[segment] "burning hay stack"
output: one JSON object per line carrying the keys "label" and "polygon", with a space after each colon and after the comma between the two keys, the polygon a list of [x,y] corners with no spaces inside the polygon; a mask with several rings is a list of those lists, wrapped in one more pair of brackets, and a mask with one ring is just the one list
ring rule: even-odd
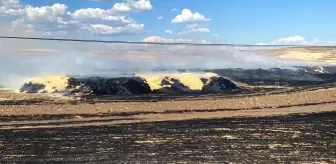
{"label": "burning hay stack", "polygon": [[231,91],[238,88],[232,81],[213,73],[200,74],[194,73],[182,73],[180,74],[140,74],[133,77],[124,77],[112,78],[94,77],[78,78],[66,76],[48,76],[31,79],[24,84],[20,89],[21,92],[30,93],[60,93],[68,95],[79,94],[109,95],[131,95],[163,93],[169,94],[174,93],[215,93]]}

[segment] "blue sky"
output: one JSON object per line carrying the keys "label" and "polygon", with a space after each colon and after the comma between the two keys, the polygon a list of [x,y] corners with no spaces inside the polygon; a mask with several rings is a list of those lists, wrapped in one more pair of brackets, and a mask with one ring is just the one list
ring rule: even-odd
{"label": "blue sky", "polygon": [[[336,24],[335,20],[336,12],[336,1],[332,0],[309,1],[305,0],[285,0],[263,1],[241,0],[130,0],[103,0],[99,1],[87,0],[50,0],[46,1],[38,0],[0,0],[1,10],[0,8],[1,25],[12,31],[21,30],[13,34],[32,35],[43,35],[53,37],[72,37],[79,36],[87,38],[94,38],[116,40],[126,40],[139,41],[144,40],[151,41],[172,42],[176,41],[218,43],[267,44],[331,44],[336,42]],[[187,17],[179,21],[172,21],[184,11],[190,13],[194,18]],[[129,9],[126,13],[119,10],[112,11],[113,6],[117,3]],[[114,19],[122,17],[128,21],[115,21],[111,23],[109,15]],[[90,8],[101,9],[100,13],[88,9]],[[75,14],[79,9],[83,9],[81,13]],[[55,4],[63,4],[63,6],[52,6]],[[30,5],[34,10],[26,9]]]}

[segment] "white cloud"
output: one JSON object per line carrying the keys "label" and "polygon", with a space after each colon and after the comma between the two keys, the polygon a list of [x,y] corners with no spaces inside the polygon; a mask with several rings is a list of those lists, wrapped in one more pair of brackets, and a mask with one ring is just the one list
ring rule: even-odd
{"label": "white cloud", "polygon": [[132,10],[130,6],[128,4],[124,3],[115,3],[112,8],[112,11],[117,12],[130,12]]}
{"label": "white cloud", "polygon": [[211,31],[207,28],[194,28],[196,29],[192,29],[188,32],[195,33],[207,33]]}
{"label": "white cloud", "polygon": [[313,44],[317,42],[318,41],[315,37],[314,41],[308,42],[310,41],[308,41],[303,37],[299,35],[294,35],[296,36],[292,36],[278,39],[273,41],[269,43],[258,43],[258,45],[284,45],[282,44],[289,45],[295,45],[293,44],[300,45]]}
{"label": "white cloud", "polygon": [[75,11],[72,15],[72,16],[74,19],[86,22],[97,23],[105,23],[111,25],[111,24],[115,25],[120,24],[118,25],[134,23],[134,21],[128,19],[124,16],[114,15],[112,15],[110,10],[106,10],[98,8],[88,8],[86,9],[80,9]]}
{"label": "white cloud", "polygon": [[169,34],[173,34],[174,33],[170,30],[165,30],[165,32]]}
{"label": "white cloud", "polygon": [[194,28],[190,29],[187,29],[179,33],[182,34],[190,34],[203,33],[207,33],[212,32],[207,28]]}
{"label": "white cloud", "polygon": [[198,43],[203,44],[210,43],[204,40],[194,41],[190,39],[179,38],[175,39],[171,39],[165,38],[158,36],[151,36],[146,38],[145,38],[141,41],[146,42],[150,42],[167,43]]}
{"label": "white cloud", "polygon": [[303,44],[308,43],[305,40],[305,38],[301,36],[297,35],[295,36],[288,37],[284,38],[281,38],[275,41],[274,42],[274,43],[283,44]]}
{"label": "white cloud", "polygon": [[24,10],[20,9],[16,9],[5,7],[7,6],[0,6],[0,16],[15,16],[22,15],[24,12]]}
{"label": "white cloud", "polygon": [[178,9],[174,8],[170,10],[172,11],[170,12],[174,12],[179,10]]}
{"label": "white cloud", "polygon": [[214,40],[220,40],[221,39],[220,35],[216,34],[215,34],[210,35],[216,39]]}
{"label": "white cloud", "polygon": [[156,19],[158,20],[162,20],[163,18],[164,17],[160,16]]}
{"label": "white cloud", "polygon": [[184,39],[178,38],[180,39],[175,39],[175,42],[181,42],[179,43],[183,42],[181,43],[188,42],[192,42],[192,40],[188,39]]}
{"label": "white cloud", "polygon": [[20,1],[18,0],[0,0],[0,16],[15,16],[22,15],[24,12],[24,10],[20,8]]}
{"label": "white cloud", "polygon": [[18,7],[20,3],[20,1],[18,0],[0,0],[0,6],[11,7]]}
{"label": "white cloud", "polygon": [[29,28],[34,28],[34,25],[30,24],[26,24],[24,23],[24,19],[19,19],[12,21],[12,28],[22,28],[20,27]]}
{"label": "white cloud", "polygon": [[25,6],[21,5],[19,0],[0,0],[0,16],[16,16],[17,19],[13,21],[11,25],[12,31],[19,31],[31,35],[56,36],[65,36],[66,33],[73,36],[81,36],[77,34],[84,34],[88,37],[88,34],[106,35],[119,34],[117,35],[130,34],[137,34],[144,31],[144,24],[139,24],[127,15],[131,12],[137,12],[147,10],[151,10],[152,6],[149,0],[129,0],[125,3],[115,3],[111,9],[91,8],[83,8],[70,12],[67,5],[58,3],[48,6],[43,6],[37,7],[29,5]]}
{"label": "white cloud", "polygon": [[170,39],[164,38],[157,36],[151,36],[146,38],[145,39],[144,37],[143,42],[154,42],[165,43],[180,42],[192,42],[192,40],[188,39],[181,39],[183,38],[175,39]]}
{"label": "white cloud", "polygon": [[147,10],[151,10],[153,8],[151,4],[150,0],[129,0],[128,2],[124,3],[115,3],[113,6],[112,11],[117,12],[127,12],[136,11]]}
{"label": "white cloud", "polygon": [[199,27],[199,25],[195,23],[193,24],[188,24],[186,27],[186,29],[191,29]]}
{"label": "white cloud", "polygon": [[68,35],[68,32],[66,31],[58,31],[56,32],[44,32],[43,31],[42,36],[51,37],[64,37]]}
{"label": "white cloud", "polygon": [[35,7],[31,6],[27,6],[23,7],[19,4],[17,6],[16,11],[22,11],[16,20],[12,21],[10,31],[15,33],[17,32],[28,35],[40,35],[44,33],[49,32],[57,33],[60,31],[71,31],[74,27],[75,21],[67,19],[68,15],[67,9],[69,8],[66,5],[58,3],[50,6]]}
{"label": "white cloud", "polygon": [[258,45],[292,45],[316,45],[320,46],[327,45],[335,45],[335,42],[333,41],[324,41],[317,39],[319,38],[315,38],[312,40],[308,40],[303,37],[299,35],[294,35],[296,36],[292,36],[278,39],[271,42],[262,43],[258,43]]}
{"label": "white cloud", "polygon": [[211,32],[210,29],[208,29],[206,24],[202,23],[204,24],[200,24],[195,23],[191,24],[187,24],[185,28],[186,29],[179,33],[180,34],[190,34],[203,33],[207,33]]}
{"label": "white cloud", "polygon": [[212,20],[209,18],[207,18],[203,15],[202,15],[199,13],[198,12],[192,13],[191,10],[187,9],[183,9],[181,14],[177,15],[171,22],[174,23],[180,23],[201,22],[206,22]]}
{"label": "white cloud", "polygon": [[74,13],[72,13],[72,16],[77,19],[81,19],[85,18],[83,19],[93,18],[104,17],[108,15],[109,15],[109,10],[106,10],[98,8],[87,8],[85,9],[79,9],[74,11]]}
{"label": "white cloud", "polygon": [[216,38],[215,39],[215,40],[219,40],[220,39],[220,35],[216,34],[212,34],[212,37]]}
{"label": "white cloud", "polygon": [[151,36],[149,37],[145,38],[144,37],[143,42],[170,42],[173,40],[163,38],[158,36]]}
{"label": "white cloud", "polygon": [[144,29],[144,24],[129,24],[125,26],[119,27],[115,27],[102,24],[91,24],[89,29],[92,33],[100,35],[110,35],[123,33],[134,34],[142,32]]}
{"label": "white cloud", "polygon": [[136,9],[145,10],[151,10],[153,8],[150,2],[150,0],[144,0],[132,1],[133,0],[129,1],[130,5]]}
{"label": "white cloud", "polygon": [[18,19],[13,21],[12,20],[11,27],[11,31],[16,31],[14,32],[19,31],[24,33],[22,34],[29,35],[33,35],[37,32],[36,29],[37,28],[36,25],[27,23],[26,24],[24,19]]}
{"label": "white cloud", "polygon": [[36,7],[28,6],[25,9],[27,19],[32,21],[39,20],[39,21],[43,20],[52,21],[57,19],[57,17],[62,16],[66,14],[68,8],[66,5],[57,3],[51,6]]}
{"label": "white cloud", "polygon": [[130,0],[125,3],[115,3],[111,9],[107,10],[99,9],[102,10],[100,14],[107,14],[116,13],[120,14],[123,13],[127,13],[135,11],[151,10],[153,8],[151,4],[150,0]]}
{"label": "white cloud", "polygon": [[212,36],[217,38],[220,37],[218,34],[212,34]]}

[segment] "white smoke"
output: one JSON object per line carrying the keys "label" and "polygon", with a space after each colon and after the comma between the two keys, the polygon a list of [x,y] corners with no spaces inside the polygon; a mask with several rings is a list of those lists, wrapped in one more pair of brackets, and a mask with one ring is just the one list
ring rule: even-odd
{"label": "white smoke", "polygon": [[273,56],[261,55],[245,51],[240,51],[234,48],[226,47],[197,46],[149,45],[115,44],[81,43],[45,41],[4,39],[0,41],[0,85],[11,88],[16,88],[22,85],[22,80],[32,77],[50,75],[68,75],[91,76],[108,76],[112,77],[121,76],[129,76],[135,73],[146,73],[157,70],[171,72],[175,72],[179,69],[197,69],[201,70],[208,69],[235,68],[270,68],[274,67],[285,68],[300,65],[304,63],[283,61]]}

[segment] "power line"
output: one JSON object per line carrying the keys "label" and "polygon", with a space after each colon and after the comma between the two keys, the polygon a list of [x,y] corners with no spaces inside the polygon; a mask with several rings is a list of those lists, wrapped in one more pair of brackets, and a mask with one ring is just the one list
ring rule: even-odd
{"label": "power line", "polygon": [[196,43],[176,42],[175,43],[169,42],[149,42],[129,41],[125,41],[105,40],[93,40],[73,39],[51,38],[33,37],[28,37],[8,36],[0,36],[0,39],[13,39],[28,40],[32,40],[51,41],[55,41],[74,42],[80,42],[99,43],[108,43],[125,44],[129,44],[156,45],[181,45],[200,46],[221,46],[240,47],[336,47],[334,46],[326,46],[306,45],[288,45],[284,44],[280,45],[263,45],[243,44],[226,44],[222,43],[216,44],[210,44]]}
{"label": "power line", "polygon": [[141,44],[160,45],[181,45],[200,46],[222,46],[241,47],[305,47],[302,45],[258,45],[240,44],[212,44],[192,43],[187,43],[183,42],[179,43],[177,42],[173,43],[161,42],[147,42],[127,41],[121,41],[101,40],[92,40],[72,39],[52,38],[32,37],[27,37],[7,36],[0,36],[0,39],[12,39],[29,40],[33,40],[52,41],[56,41],[75,42],[82,42],[101,43],[108,43],[127,44]]}

